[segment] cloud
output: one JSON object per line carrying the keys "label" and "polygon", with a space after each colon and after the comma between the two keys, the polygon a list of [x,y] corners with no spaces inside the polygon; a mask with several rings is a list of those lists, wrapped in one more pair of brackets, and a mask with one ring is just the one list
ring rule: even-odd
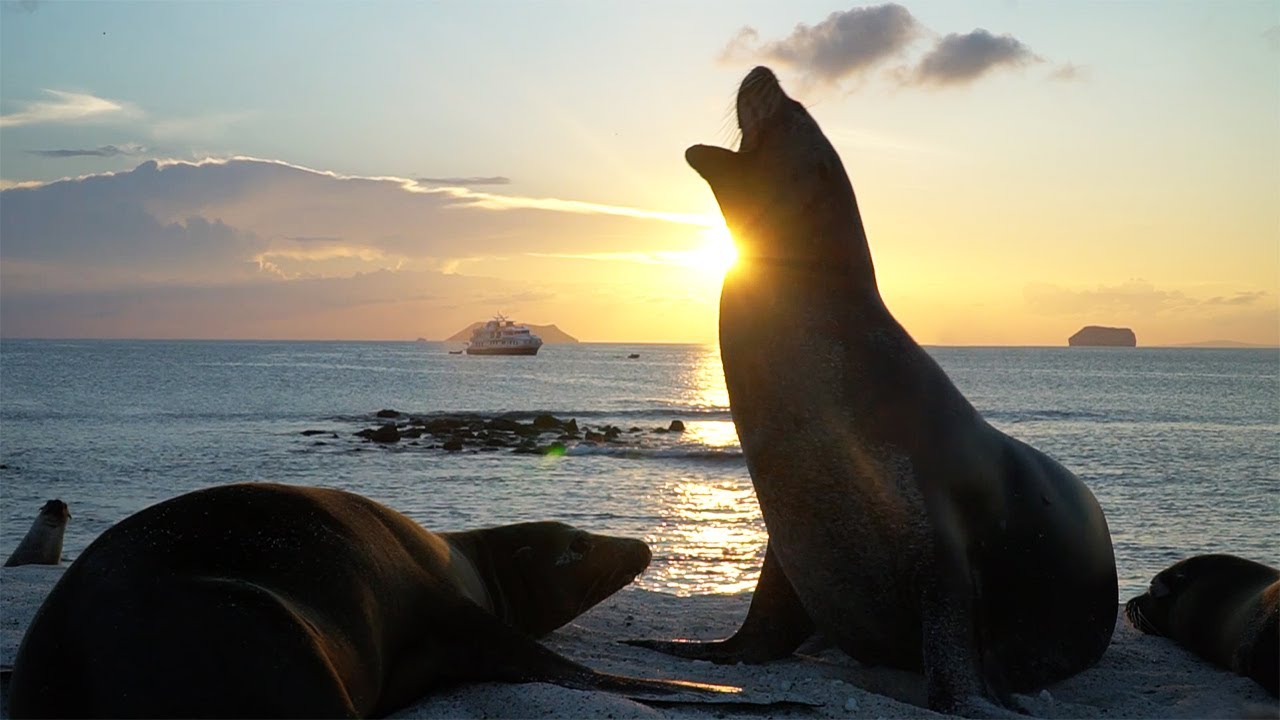
{"label": "cloud", "polygon": [[[800,22],[787,38],[761,43],[758,30],[748,26],[739,29],[720,54],[720,61],[737,63],[747,59],[765,60],[797,70],[805,80],[831,85],[852,79],[861,79],[890,59],[904,55],[918,39],[930,32],[904,6],[891,3],[834,12],[813,27]],[[943,37],[912,67],[895,69],[887,74],[890,79],[904,85],[940,86],[967,84],[1000,67],[1019,66],[1044,60],[1011,35],[995,35],[981,28],[965,34],[952,33]],[[1054,72],[1053,79],[1065,80],[1080,77],[1082,68],[1065,63]]]}
{"label": "cloud", "polygon": [[860,74],[901,52],[920,35],[922,27],[905,7],[893,3],[833,12],[824,21],[812,26],[801,23],[784,39],[757,45],[758,32],[750,27],[741,28],[721,55],[726,60],[745,54],[753,55],[800,70],[809,79],[831,83]]}
{"label": "cloud", "polygon": [[715,217],[554,198],[504,195],[458,187],[426,188],[406,178],[344,176],[274,161],[240,158],[198,162],[148,161],[129,171],[0,190],[0,258],[8,269],[17,262],[78,287],[86,280],[72,269],[91,269],[114,286],[172,281],[194,283],[238,282],[257,277],[288,278],[348,276],[382,270],[444,268],[475,257],[509,257],[532,253],[577,253],[598,251],[602,242],[617,244],[619,251],[637,247],[677,250],[701,228],[718,224]]}
{"label": "cloud", "polygon": [[1227,297],[1217,296],[1205,300],[1203,304],[1210,305],[1243,306],[1249,306],[1257,304],[1268,296],[1268,293],[1264,291],[1243,291]]}
{"label": "cloud", "polygon": [[133,156],[147,153],[147,148],[134,144],[122,146],[106,145],[93,149],[60,149],[38,150],[26,150],[27,153],[49,158],[99,157]]}
{"label": "cloud", "polygon": [[[705,281],[707,298],[714,298],[719,286],[703,269],[680,266],[672,252],[699,246],[706,227],[721,224],[717,217],[549,197],[506,195],[463,187],[425,187],[409,178],[348,176],[270,160],[237,158],[196,162],[148,160],[131,170],[2,189],[0,198],[0,327],[5,337],[231,337],[342,338],[446,337],[470,322],[493,315],[495,299],[503,299],[502,309],[530,322],[556,322],[600,339],[703,340],[714,331],[714,303],[684,306],[675,317],[653,318],[651,308],[634,302],[634,286],[669,294]],[[611,263],[601,262],[590,272],[553,256],[598,253],[618,253]],[[626,262],[640,250],[672,264]],[[598,291],[608,300],[583,302]]]}
{"label": "cloud", "polygon": [[1,4],[5,12],[19,13],[24,14],[34,14],[38,9],[40,3],[36,0],[4,0]]}
{"label": "cloud", "polygon": [[1280,52],[1280,25],[1274,25],[1261,33],[1263,38],[1270,50]]}
{"label": "cloud", "polygon": [[1063,63],[1054,68],[1048,76],[1050,80],[1069,82],[1087,79],[1089,72],[1086,67],[1070,63]]}
{"label": "cloud", "polygon": [[919,84],[948,85],[967,84],[1000,67],[1016,67],[1043,60],[1020,41],[1008,34],[997,36],[984,29],[978,29],[966,34],[947,34],[922,58],[912,74],[911,80]]}
{"label": "cloud", "polygon": [[474,177],[448,177],[436,178],[424,177],[414,178],[415,182],[426,185],[443,186],[464,186],[487,185],[506,185],[511,183],[510,178],[503,176],[478,176]]}
{"label": "cloud", "polygon": [[135,112],[127,104],[102,98],[89,94],[46,89],[45,92],[55,97],[50,101],[35,101],[26,103],[22,110],[10,114],[0,115],[0,127],[13,127],[32,124],[55,123],[69,123],[100,119],[104,116],[117,115],[127,115]]}
{"label": "cloud", "polygon": [[1085,316],[1096,315],[1124,318],[1151,316],[1168,313],[1203,312],[1222,307],[1250,307],[1262,304],[1270,294],[1265,291],[1239,291],[1227,296],[1216,296],[1204,299],[1196,298],[1181,290],[1163,290],[1144,280],[1133,280],[1116,285],[1105,285],[1090,289],[1070,289],[1043,283],[1030,283],[1024,287],[1024,296],[1032,310],[1046,314]]}

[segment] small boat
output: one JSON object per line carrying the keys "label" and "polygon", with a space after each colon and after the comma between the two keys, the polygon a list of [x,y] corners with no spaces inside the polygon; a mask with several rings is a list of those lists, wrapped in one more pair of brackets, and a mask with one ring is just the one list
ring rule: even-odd
{"label": "small boat", "polygon": [[495,318],[474,330],[465,352],[469,355],[536,355],[543,343],[540,337],[531,333],[527,327],[517,324],[498,313]]}
{"label": "small boat", "polygon": [[449,353],[447,354],[455,355],[459,355],[463,353],[463,351],[461,350],[452,350],[447,352]]}
{"label": "small boat", "polygon": [[641,356],[637,353],[632,353],[628,355],[628,359],[637,359]]}

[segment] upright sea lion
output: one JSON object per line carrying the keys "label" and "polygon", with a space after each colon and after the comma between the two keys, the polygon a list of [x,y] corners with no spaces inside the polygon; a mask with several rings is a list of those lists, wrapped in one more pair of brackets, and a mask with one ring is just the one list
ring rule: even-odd
{"label": "upright sea lion", "polygon": [[1143,632],[1167,637],[1206,659],[1256,681],[1274,695],[1280,694],[1280,570],[1257,562],[1226,554],[1210,554],[1192,557],[1174,564],[1154,577],[1147,592],[1130,600],[1126,605],[1126,616],[1133,626]]}
{"label": "upright sea lion", "polygon": [[556,522],[527,523],[455,533],[432,533],[388,507],[347,491],[268,484],[236,484],[200,490],[146,508],[107,530],[73,562],[36,614],[17,652],[9,689],[13,717],[346,717],[386,715],[441,685],[473,680],[544,681],[578,688],[659,692],[675,686],[597,673],[547,649],[533,639],[563,625],[631,581],[648,564],[651,554],[643,541],[591,534]]}
{"label": "upright sea lion", "polygon": [[924,671],[930,708],[943,711],[992,712],[992,701],[1009,704],[1009,691],[1038,688],[1094,665],[1110,642],[1118,601],[1114,555],[1105,516],[1088,487],[1053,459],[990,426],[887,310],[878,291],[871,256],[853,189],[839,157],[806,109],[783,92],[771,70],[758,66],[742,81],[736,100],[742,137],[739,151],[699,145],[687,149],[686,160],[710,184],[738,246],[739,261],[725,276],[720,307],[720,346],[731,410],[769,535],[762,572],[745,623],[732,638],[712,643],[641,641],[635,643],[677,655],[723,662],[768,660],[789,655],[815,628],[860,662]]}
{"label": "upright sea lion", "polygon": [[56,565],[61,562],[63,541],[66,527],[71,516],[67,505],[58,498],[46,502],[37,515],[30,528],[18,546],[5,562],[4,567],[28,564],[43,564]]}

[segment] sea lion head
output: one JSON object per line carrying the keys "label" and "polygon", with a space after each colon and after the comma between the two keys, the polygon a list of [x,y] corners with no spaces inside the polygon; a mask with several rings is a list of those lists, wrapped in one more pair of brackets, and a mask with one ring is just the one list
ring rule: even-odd
{"label": "sea lion head", "polygon": [[737,120],[742,134],[738,151],[698,144],[687,149],[685,159],[710,185],[737,244],[740,263],[749,267],[753,261],[839,270],[844,259],[861,260],[862,252],[851,258],[850,244],[866,243],[851,184],[840,158],[807,110],[783,91],[771,69],[756,66],[743,80],[736,95]]}
{"label": "sea lion head", "polygon": [[42,507],[38,514],[41,520],[49,524],[57,525],[63,524],[72,517],[67,504],[59,499],[54,499],[46,502]]}
{"label": "sea lion head", "polygon": [[491,562],[487,581],[496,606],[495,612],[513,626],[536,637],[546,634],[564,625],[629,583],[649,565],[651,553],[646,543],[641,540],[590,533],[560,522],[545,521],[509,525],[485,530],[483,541]]}
{"label": "sea lion head", "polygon": [[1213,594],[1222,582],[1230,585],[1232,576],[1248,576],[1257,572],[1254,568],[1264,567],[1250,561],[1227,554],[1206,554],[1187,558],[1172,565],[1154,576],[1147,592],[1128,601],[1125,606],[1125,614],[1131,625],[1144,633],[1167,636],[1174,624],[1179,622],[1177,615],[1180,602],[1187,603],[1189,594]]}

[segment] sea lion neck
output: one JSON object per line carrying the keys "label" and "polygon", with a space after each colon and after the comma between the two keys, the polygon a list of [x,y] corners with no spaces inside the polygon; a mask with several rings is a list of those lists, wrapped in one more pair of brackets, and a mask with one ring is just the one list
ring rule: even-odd
{"label": "sea lion neck", "polygon": [[463,580],[463,592],[483,608],[491,612],[508,624],[515,625],[511,605],[508,601],[507,589],[502,586],[501,577],[512,574],[508,563],[503,563],[494,554],[490,544],[486,543],[481,530],[440,533],[450,551],[450,566]]}
{"label": "sea lion neck", "polygon": [[816,277],[839,277],[843,286],[879,297],[867,236],[849,177],[835,149],[803,105],[786,95],[769,68],[757,67],[742,81],[737,96],[737,119],[743,138],[737,151],[700,144],[686,150],[686,161],[705,179],[715,195],[738,250],[738,266],[751,273],[777,277],[784,282],[830,282]]}

